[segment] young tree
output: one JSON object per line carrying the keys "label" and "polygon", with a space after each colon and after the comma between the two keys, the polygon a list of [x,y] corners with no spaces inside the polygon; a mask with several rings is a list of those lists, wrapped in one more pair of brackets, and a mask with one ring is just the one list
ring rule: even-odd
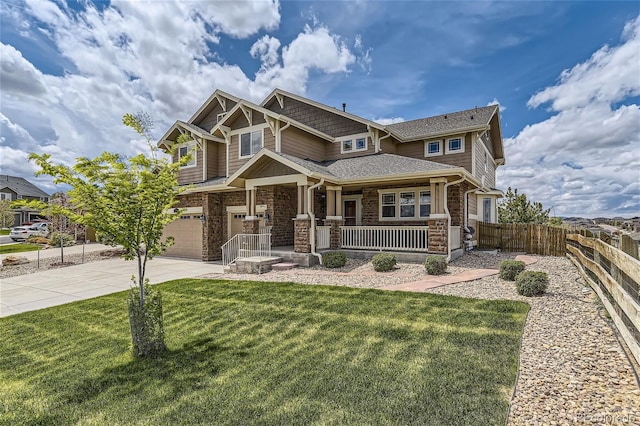
{"label": "young tree", "polygon": [[549,215],[550,209],[544,210],[541,203],[537,202],[530,202],[525,194],[518,194],[518,190],[509,187],[504,199],[498,203],[498,218],[500,223],[536,223],[541,224],[546,223],[549,219]]}
{"label": "young tree", "polygon": [[0,222],[1,228],[5,228],[13,226],[15,217],[13,210],[11,206],[11,202],[8,200],[0,200]]}
{"label": "young tree", "polygon": [[164,333],[162,325],[162,308],[160,294],[150,288],[145,277],[147,262],[173,244],[173,238],[162,239],[163,227],[180,215],[174,208],[177,202],[177,196],[181,191],[178,187],[177,176],[180,168],[189,158],[183,157],[180,162],[171,163],[165,158],[157,158],[150,134],[151,122],[145,114],[126,114],[123,118],[123,123],[145,138],[152,150],[152,156],[141,154],[127,159],[118,154],[106,152],[93,159],[79,158],[73,167],[51,164],[49,154],[31,154],[30,158],[41,168],[36,175],[46,174],[54,177],[54,182],[67,184],[73,188],[67,192],[71,201],[82,214],[72,210],[65,211],[73,221],[93,227],[105,243],[122,245],[125,252],[124,259],[137,260],[138,276],[129,298],[129,316],[135,355],[140,356],[151,355],[164,351]]}

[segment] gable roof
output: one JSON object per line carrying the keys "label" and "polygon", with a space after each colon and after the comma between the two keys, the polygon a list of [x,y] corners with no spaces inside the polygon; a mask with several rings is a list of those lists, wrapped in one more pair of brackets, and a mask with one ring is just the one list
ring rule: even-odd
{"label": "gable roof", "polygon": [[477,130],[484,130],[489,128],[489,124],[492,118],[498,111],[498,105],[490,105],[490,106],[450,113],[388,125],[385,128],[401,141],[409,141],[421,139],[426,139],[434,137]]}
{"label": "gable roof", "polygon": [[50,197],[50,195],[31,183],[25,179],[21,177],[12,176],[6,175],[0,175],[0,190],[6,188],[7,188],[14,192],[18,195],[32,197]]}
{"label": "gable roof", "polygon": [[[210,106],[214,101],[219,103],[218,99],[221,98],[225,99],[229,99],[237,103],[240,99],[223,91],[217,88],[210,96],[201,106],[191,117],[188,121],[188,123],[193,123],[199,119],[204,113],[206,113]],[[226,108],[227,112],[230,108]]]}

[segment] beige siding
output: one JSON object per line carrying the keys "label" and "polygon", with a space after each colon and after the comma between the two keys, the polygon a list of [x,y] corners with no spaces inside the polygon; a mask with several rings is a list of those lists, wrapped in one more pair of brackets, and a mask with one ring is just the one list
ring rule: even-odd
{"label": "beige siding", "polygon": [[226,144],[216,144],[217,154],[217,165],[219,176],[226,176]]}
{"label": "beige siding", "polygon": [[[490,187],[495,187],[495,166],[490,155],[485,150],[483,141],[479,140],[474,141],[475,157],[476,168],[475,169],[475,175],[481,183],[484,176],[485,182],[485,186]],[[486,157],[487,169],[485,172],[485,159]]]}
{"label": "beige siding", "polygon": [[[371,139],[372,138],[367,137],[367,151],[360,151],[345,153],[341,153],[341,148],[342,142],[328,143],[326,147],[326,160],[334,160],[342,158],[359,157],[357,156],[369,155],[375,153],[375,147]],[[355,140],[353,142],[355,145]]]}
{"label": "beige siding", "polygon": [[[195,156],[196,154],[196,166],[192,167],[186,167],[181,169],[178,176],[178,182],[180,185],[192,183],[202,182],[203,169],[203,157],[201,149],[196,149]],[[178,161],[178,154],[176,151],[173,155],[173,162]]]}
{"label": "beige siding", "polygon": [[[247,162],[251,157],[243,158],[239,158],[239,135],[237,134],[231,136],[231,142],[229,154],[229,175],[233,174]],[[270,129],[268,127],[263,129],[263,145],[264,147],[273,151],[275,150],[275,138]]]}
{"label": "beige siding", "polygon": [[290,127],[281,132],[281,152],[300,158],[307,159],[307,158],[316,161],[324,161],[326,157],[326,146],[328,143],[321,139],[296,128]]}
{"label": "beige siding", "polygon": [[265,107],[279,114],[282,114],[315,129],[334,137],[338,137],[342,136],[367,132],[366,125],[357,121],[352,120],[341,115],[305,103],[285,96],[284,101],[284,108],[281,108],[279,103],[274,99],[268,103]]}
{"label": "beige siding", "polygon": [[[236,111],[234,115],[235,119],[231,122],[225,123],[233,130],[238,130],[247,127],[249,127],[249,123],[246,118],[242,111]],[[252,113],[252,124],[253,126],[265,123],[264,114],[254,111]]]}
{"label": "beige siding", "polygon": [[209,179],[215,177],[220,176],[219,169],[218,158],[218,149],[219,143],[208,141],[206,141],[207,145],[207,174],[206,178]]}
{"label": "beige siding", "polygon": [[[425,148],[424,141],[420,141],[405,143],[401,143],[397,145],[396,154],[409,157],[427,160],[443,164],[447,164],[462,167],[471,173],[472,171],[472,153],[473,147],[471,135],[469,132],[465,137],[465,150],[463,153],[449,154],[444,154],[439,156],[425,157]],[[443,145],[442,149],[445,150],[446,138],[443,138]]]}
{"label": "beige siding", "polygon": [[224,111],[220,105],[216,103],[215,107],[201,120],[193,123],[203,129],[210,131],[217,123],[217,115],[224,112]]}
{"label": "beige siding", "polygon": [[391,138],[386,138],[381,140],[380,142],[380,146],[383,153],[389,153],[396,154],[397,152],[397,141],[394,139],[390,137]]}
{"label": "beige siding", "polygon": [[471,193],[467,195],[468,203],[468,215],[473,215],[477,214],[477,196],[473,193]]}

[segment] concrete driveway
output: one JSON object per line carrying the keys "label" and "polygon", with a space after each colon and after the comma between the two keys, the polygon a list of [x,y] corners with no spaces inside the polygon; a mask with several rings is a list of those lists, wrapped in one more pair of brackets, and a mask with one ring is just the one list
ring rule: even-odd
{"label": "concrete driveway", "polygon": [[[137,261],[124,261],[118,258],[59,268],[0,280],[0,317],[49,307],[104,295],[129,289],[132,283],[130,278],[133,274],[137,275]],[[195,277],[205,274],[222,273],[222,265],[192,260],[158,257],[148,262],[146,275],[153,284],[175,279]]]}

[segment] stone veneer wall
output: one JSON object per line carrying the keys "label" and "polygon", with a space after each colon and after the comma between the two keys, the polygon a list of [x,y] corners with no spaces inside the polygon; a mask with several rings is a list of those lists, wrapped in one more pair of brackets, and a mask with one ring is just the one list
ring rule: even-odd
{"label": "stone veneer wall", "polygon": [[428,221],[429,230],[428,233],[428,252],[438,254],[448,254],[448,223],[447,219],[436,219]]}
{"label": "stone veneer wall", "polygon": [[311,253],[310,238],[309,232],[310,230],[310,219],[294,219],[295,227],[294,250],[297,253]]}
{"label": "stone veneer wall", "polygon": [[205,214],[206,220],[203,232],[203,252],[202,257],[203,261],[221,260],[222,256],[220,248],[224,243],[223,236],[224,235],[221,218],[222,212],[222,194],[207,193],[203,195],[203,213]]}
{"label": "stone veneer wall", "polygon": [[297,213],[297,187],[291,187],[275,186],[272,192],[273,196],[273,200],[269,206],[269,210],[272,217],[271,225],[273,226],[272,231],[272,244],[274,247],[287,246],[294,246],[294,219]]}

